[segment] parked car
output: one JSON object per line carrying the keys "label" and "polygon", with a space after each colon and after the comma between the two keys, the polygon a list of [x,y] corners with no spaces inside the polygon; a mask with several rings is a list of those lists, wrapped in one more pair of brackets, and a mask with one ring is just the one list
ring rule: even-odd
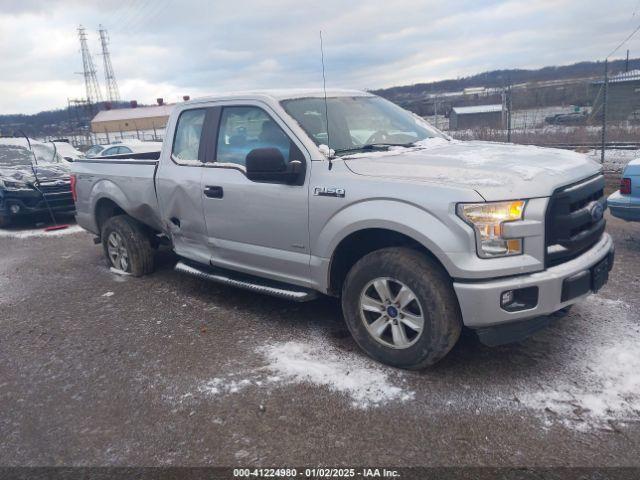
{"label": "parked car", "polygon": [[153,248],[164,241],[182,258],[175,269],[204,279],[302,302],[323,294],[340,297],[346,324],[359,346],[376,360],[398,367],[420,369],[443,358],[458,340],[463,325],[475,330],[484,344],[493,345],[519,340],[550,323],[550,314],[560,313],[606,283],[615,252],[611,238],[605,231],[602,166],[579,153],[530,146],[453,140],[410,112],[370,93],[336,90],[325,92],[307,90],[233,94],[186,102],[175,106],[167,125],[165,146],[158,161],[81,160],[73,164],[78,223],[99,238],[109,265],[139,277],[153,271]]}
{"label": "parked car", "polygon": [[85,157],[88,158],[93,158],[100,154],[106,147],[106,145],[93,145],[85,151]]}
{"label": "parked car", "polygon": [[69,162],[72,162],[76,160],[85,156],[84,154],[75,148],[69,142],[65,141],[52,141],[58,154],[65,160]]}
{"label": "parked car", "polygon": [[640,158],[630,161],[625,168],[623,173],[619,190],[611,194],[608,198],[608,205],[612,215],[619,218],[629,221],[640,221]]}
{"label": "parked car", "polygon": [[121,158],[158,159],[162,146],[162,142],[128,140],[125,144],[120,142],[106,145],[100,145],[92,146],[86,153],[86,158]]}
{"label": "parked car", "polygon": [[49,215],[47,201],[54,214],[74,214],[75,208],[71,193],[70,172],[68,165],[59,154],[55,153],[51,145],[30,140],[32,152],[25,138],[0,138],[0,227],[8,225],[15,219],[19,217],[32,217],[42,214]]}
{"label": "parked car", "polygon": [[545,118],[545,122],[549,124],[556,125],[584,125],[588,118],[587,112],[572,112],[570,113],[556,114]]}

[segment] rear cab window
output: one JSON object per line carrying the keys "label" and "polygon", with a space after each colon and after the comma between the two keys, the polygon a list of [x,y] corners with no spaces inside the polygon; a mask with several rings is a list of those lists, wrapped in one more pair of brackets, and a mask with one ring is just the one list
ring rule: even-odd
{"label": "rear cab window", "polygon": [[206,109],[183,110],[178,119],[172,149],[171,157],[174,162],[179,165],[191,166],[196,165],[202,165],[203,161],[203,152],[201,152],[201,143],[202,131],[206,115]]}

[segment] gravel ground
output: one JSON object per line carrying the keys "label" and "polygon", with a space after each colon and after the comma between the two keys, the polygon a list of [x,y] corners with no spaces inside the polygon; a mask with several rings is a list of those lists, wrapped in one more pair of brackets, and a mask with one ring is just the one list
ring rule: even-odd
{"label": "gravel ground", "polygon": [[609,218],[609,231],[616,240],[617,261],[608,286],[574,308],[571,314],[523,343],[496,348],[485,348],[472,337],[463,338],[448,357],[434,368],[417,374],[381,366],[362,354],[348,335],[335,301],[327,298],[302,305],[203,282],[172,271],[175,257],[162,253],[156,273],[141,279],[111,273],[89,235],[75,229],[44,237],[33,232],[0,232],[0,465],[231,465],[538,466],[640,466],[640,292],[636,286],[640,270],[640,226]]}

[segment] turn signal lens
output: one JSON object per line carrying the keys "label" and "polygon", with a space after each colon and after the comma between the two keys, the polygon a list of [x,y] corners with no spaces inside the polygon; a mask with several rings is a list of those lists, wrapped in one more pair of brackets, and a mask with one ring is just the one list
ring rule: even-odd
{"label": "turn signal lens", "polygon": [[72,174],[70,177],[70,184],[72,196],[74,203],[77,203],[77,195],[76,184],[77,180],[76,175]]}

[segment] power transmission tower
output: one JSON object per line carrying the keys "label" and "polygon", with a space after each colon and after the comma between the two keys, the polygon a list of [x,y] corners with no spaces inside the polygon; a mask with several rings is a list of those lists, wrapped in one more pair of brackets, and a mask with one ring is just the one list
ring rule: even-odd
{"label": "power transmission tower", "polygon": [[75,122],[72,122],[72,131],[75,136],[85,136],[85,145],[90,145],[91,143],[89,126],[93,113],[92,105],[86,99],[68,99],[68,110],[70,118],[72,110],[75,118]]}
{"label": "power transmission tower", "polygon": [[88,48],[86,32],[84,27],[81,24],[78,29],[78,33],[80,42],[83,65],[83,72],[85,83],[87,101],[90,103],[97,103],[102,102],[102,98],[96,74],[96,70],[90,53]]}
{"label": "power transmission tower", "polygon": [[120,101],[119,91],[112,65],[108,48],[109,39],[107,30],[100,25],[99,27],[100,41],[101,41],[104,70],[107,98],[112,102],[116,102]]}

